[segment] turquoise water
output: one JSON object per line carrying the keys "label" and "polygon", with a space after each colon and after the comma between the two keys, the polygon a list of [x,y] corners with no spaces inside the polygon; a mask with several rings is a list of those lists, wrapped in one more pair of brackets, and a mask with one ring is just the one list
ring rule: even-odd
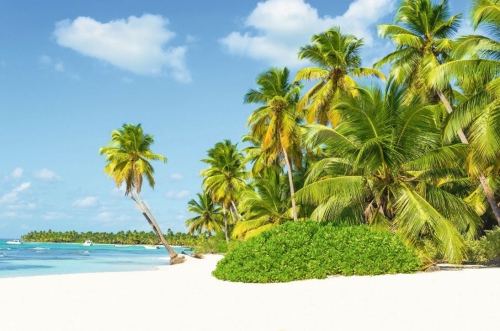
{"label": "turquoise water", "polygon": [[[23,243],[19,245],[7,244],[5,240],[0,240],[0,278],[58,274],[98,272],[135,271],[154,269],[159,266],[164,266],[169,264],[168,260],[161,259],[169,256],[165,248],[155,249],[147,249],[142,246],[127,246],[117,247],[113,245],[102,245],[84,246],[80,244],[40,243]],[[182,247],[173,247],[176,251],[181,252]]]}

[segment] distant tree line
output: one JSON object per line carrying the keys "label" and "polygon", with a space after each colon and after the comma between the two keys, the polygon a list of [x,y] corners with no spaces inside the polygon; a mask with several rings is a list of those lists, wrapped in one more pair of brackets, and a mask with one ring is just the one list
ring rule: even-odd
{"label": "distant tree line", "polygon": [[[108,232],[85,232],[67,231],[63,232],[59,231],[53,231],[49,229],[48,231],[32,231],[21,237],[22,241],[27,242],[44,242],[67,243],[82,243],[86,240],[91,240],[95,243],[108,244],[127,244],[131,245],[136,244],[145,244],[150,245],[161,244],[157,235],[153,232],[135,231],[120,231],[116,233]],[[173,245],[195,245],[198,236],[195,236],[180,232],[175,233],[169,228],[164,236]]]}

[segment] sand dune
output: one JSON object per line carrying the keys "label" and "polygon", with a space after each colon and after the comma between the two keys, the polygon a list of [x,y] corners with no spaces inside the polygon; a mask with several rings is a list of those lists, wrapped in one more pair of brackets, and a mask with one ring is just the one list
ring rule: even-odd
{"label": "sand dune", "polygon": [[172,330],[176,331],[231,330],[265,331],[296,330],[500,330],[500,318],[498,311],[500,296],[500,269],[496,268],[401,275],[366,277],[335,277],[324,280],[312,280],[278,284],[249,284],[222,282],[210,276],[220,256],[209,255],[202,260],[192,259],[181,265],[163,267],[159,270],[135,272],[58,275],[0,279],[0,330],[38,331],[47,330]]}

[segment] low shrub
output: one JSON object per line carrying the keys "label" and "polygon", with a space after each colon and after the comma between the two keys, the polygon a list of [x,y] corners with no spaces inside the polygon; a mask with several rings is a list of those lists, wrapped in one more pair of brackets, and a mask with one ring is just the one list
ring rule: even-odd
{"label": "low shrub", "polygon": [[417,254],[413,249],[408,247],[396,236],[388,232],[380,232],[372,230],[366,226],[341,227],[309,221],[302,222],[288,222],[282,225],[271,229],[242,243],[229,252],[218,264],[213,274],[216,278],[230,281],[254,283],[285,282],[296,280],[316,278],[325,278],[330,275],[374,275],[392,273],[409,273],[417,271],[420,267],[420,261]]}
{"label": "low shrub", "polygon": [[196,243],[195,241],[194,249],[196,253],[205,254],[226,253],[231,250],[239,244],[239,240],[231,240],[228,244],[223,235],[216,235],[218,236],[205,237],[201,237],[197,238]]}
{"label": "low shrub", "polygon": [[477,240],[473,240],[467,241],[467,262],[485,264],[493,260],[496,260],[500,258],[500,227],[497,227],[492,230],[486,232],[486,234]]}

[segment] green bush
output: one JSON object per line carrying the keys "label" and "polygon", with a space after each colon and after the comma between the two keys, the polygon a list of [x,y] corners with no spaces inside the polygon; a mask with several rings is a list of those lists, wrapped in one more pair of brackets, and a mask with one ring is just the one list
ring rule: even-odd
{"label": "green bush", "polygon": [[196,253],[204,254],[225,253],[231,250],[239,244],[239,240],[231,240],[228,245],[223,234],[219,235],[208,237],[198,237],[194,245],[194,249]]}
{"label": "green bush", "polygon": [[420,267],[420,261],[416,252],[403,244],[399,238],[387,232],[377,232],[365,226],[342,227],[330,225],[323,225],[317,222],[308,221],[304,222],[288,222],[282,225],[271,229],[239,245],[229,252],[218,264],[213,274],[216,278],[230,281],[254,283],[285,282],[296,280],[316,278],[325,278],[330,275],[374,275],[392,273],[409,273],[417,271]]}
{"label": "green bush", "polygon": [[497,227],[492,230],[486,232],[484,236],[477,240],[473,240],[467,241],[467,262],[478,263],[483,264],[487,263],[492,260],[500,258],[500,227]]}

